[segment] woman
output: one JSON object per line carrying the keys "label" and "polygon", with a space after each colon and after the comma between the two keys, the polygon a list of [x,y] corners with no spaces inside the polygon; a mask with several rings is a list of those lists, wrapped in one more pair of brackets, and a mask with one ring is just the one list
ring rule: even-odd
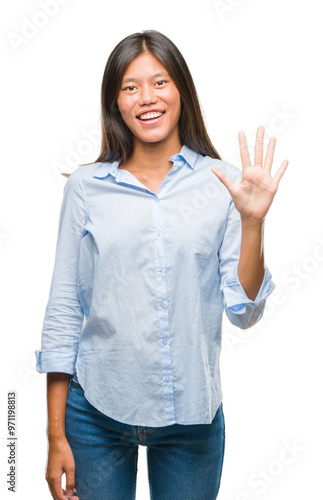
{"label": "woman", "polygon": [[[242,328],[249,328],[261,318],[267,297],[274,288],[270,273],[264,264],[263,237],[264,220],[287,164],[286,159],[272,179],[271,172],[275,143],[271,138],[263,167],[263,127],[258,128],[255,149],[255,165],[251,165],[244,133],[239,134],[243,172],[220,159],[207,134],[193,81],[184,59],[174,44],[159,32],[150,30],[128,36],[115,47],[108,60],[102,81],[102,146],[100,155],[94,164],[83,165],[70,175],[65,186],[60,218],[54,270],[42,333],[42,351],[36,351],[38,372],[47,372],[49,453],[46,477],[53,499],[74,498],[89,500],[95,498],[128,500],[135,499],[138,445],[147,446],[149,485],[152,498],[162,500],[212,500],[217,497],[222,469],[225,436],[219,364],[223,307],[232,323]],[[66,476],[66,489],[60,485],[63,472]]]}

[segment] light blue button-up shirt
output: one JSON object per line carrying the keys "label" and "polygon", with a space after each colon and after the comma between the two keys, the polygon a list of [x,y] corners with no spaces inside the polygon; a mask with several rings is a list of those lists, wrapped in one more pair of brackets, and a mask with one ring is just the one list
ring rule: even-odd
{"label": "light blue button-up shirt", "polygon": [[210,424],[222,400],[222,394],[219,370],[223,309],[234,325],[245,329],[253,325],[262,317],[266,298],[274,288],[270,273],[266,266],[262,284],[254,302],[247,297],[239,281],[237,270],[241,240],[241,221],[229,192],[210,169],[215,166],[222,168],[236,183],[241,181],[241,171],[228,163],[200,155],[183,144],[181,151],[168,159],[174,163],[155,195],[129,171],[118,168],[118,162],[108,163],[99,162],[79,167],[66,181],[60,215],[54,270],[43,325],[41,350],[36,352],[38,372],[76,373],[88,401],[101,412],[114,419],[127,424],[155,427],[175,424]]}

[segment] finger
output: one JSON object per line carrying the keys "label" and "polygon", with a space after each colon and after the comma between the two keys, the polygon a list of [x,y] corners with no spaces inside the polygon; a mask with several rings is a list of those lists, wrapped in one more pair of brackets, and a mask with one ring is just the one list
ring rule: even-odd
{"label": "finger", "polygon": [[54,489],[54,488],[51,481],[48,476],[47,474],[46,476],[46,480],[48,484],[48,487],[50,491],[52,498],[55,500],[57,499]]}
{"label": "finger", "polygon": [[49,483],[48,485],[52,498],[55,500],[56,500],[56,496],[53,488]]}
{"label": "finger", "polygon": [[[69,496],[65,490],[63,490],[64,498],[64,500],[67,498],[71,498],[73,500],[79,500],[79,497],[77,496]],[[76,489],[74,489],[73,493],[76,493]]]}
{"label": "finger", "polygon": [[66,500],[66,498],[64,495],[63,490],[61,484],[61,478],[56,478],[51,481],[54,494],[53,497],[56,500]]}
{"label": "finger", "polygon": [[251,163],[247,144],[245,135],[243,131],[240,131],[238,135],[239,141],[240,154],[242,163],[242,168],[246,167],[251,166]]}
{"label": "finger", "polygon": [[268,147],[265,159],[264,168],[266,171],[270,173],[273,161],[274,156],[274,152],[276,143],[276,139],[273,137],[271,137],[269,141]]}
{"label": "finger", "polygon": [[74,466],[73,468],[69,467],[65,472],[66,478],[66,495],[68,496],[72,496],[75,488],[75,479]]}
{"label": "finger", "polygon": [[64,498],[72,498],[74,500],[78,499],[76,498],[78,497],[73,496],[74,492],[75,494],[77,490],[75,488],[72,490],[67,490],[63,489],[64,500],[66,499]]}
{"label": "finger", "polygon": [[73,493],[77,492],[76,491],[75,489],[71,491],[67,491],[63,490],[63,496],[64,500],[67,498],[68,499],[72,499],[74,500],[78,497],[73,496]]}
{"label": "finger", "polygon": [[255,161],[254,162],[255,166],[259,166],[262,167],[263,159],[263,142],[265,129],[263,126],[259,126],[257,130],[256,139],[255,145],[254,156]]}
{"label": "finger", "polygon": [[216,167],[213,167],[211,170],[226,187],[229,191],[230,193],[231,194],[233,190],[236,185],[236,183],[232,181],[228,175],[220,169]]}
{"label": "finger", "polygon": [[276,173],[274,177],[274,179],[277,183],[277,185],[280,181],[280,180],[285,172],[289,163],[289,161],[288,160],[284,160],[281,166]]}

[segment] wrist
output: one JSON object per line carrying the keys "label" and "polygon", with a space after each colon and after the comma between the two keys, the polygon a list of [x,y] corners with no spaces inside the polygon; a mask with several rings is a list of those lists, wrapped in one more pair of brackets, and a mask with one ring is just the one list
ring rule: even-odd
{"label": "wrist", "polygon": [[66,438],[65,431],[65,427],[62,425],[59,425],[55,426],[48,426],[47,431],[48,441],[54,441],[64,439]]}
{"label": "wrist", "polygon": [[50,445],[54,444],[61,441],[65,441],[66,439],[66,437],[65,432],[61,432],[56,434],[50,433],[47,434],[48,438],[48,441]]}
{"label": "wrist", "polygon": [[265,218],[261,219],[257,219],[252,217],[246,216],[241,215],[241,223],[243,228],[250,229],[257,229],[255,230],[263,229],[264,227],[265,222]]}

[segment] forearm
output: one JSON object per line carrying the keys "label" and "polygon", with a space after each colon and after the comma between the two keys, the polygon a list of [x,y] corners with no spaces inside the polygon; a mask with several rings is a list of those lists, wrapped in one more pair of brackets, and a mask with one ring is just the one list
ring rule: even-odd
{"label": "forearm", "polygon": [[70,375],[65,373],[47,373],[47,394],[48,416],[48,437],[49,441],[58,438],[65,437],[65,426],[66,404],[69,385]]}
{"label": "forearm", "polygon": [[241,284],[247,296],[252,300],[256,298],[264,277],[264,221],[260,222],[241,218],[241,228],[242,232],[241,239],[241,246],[240,255],[237,272]]}

